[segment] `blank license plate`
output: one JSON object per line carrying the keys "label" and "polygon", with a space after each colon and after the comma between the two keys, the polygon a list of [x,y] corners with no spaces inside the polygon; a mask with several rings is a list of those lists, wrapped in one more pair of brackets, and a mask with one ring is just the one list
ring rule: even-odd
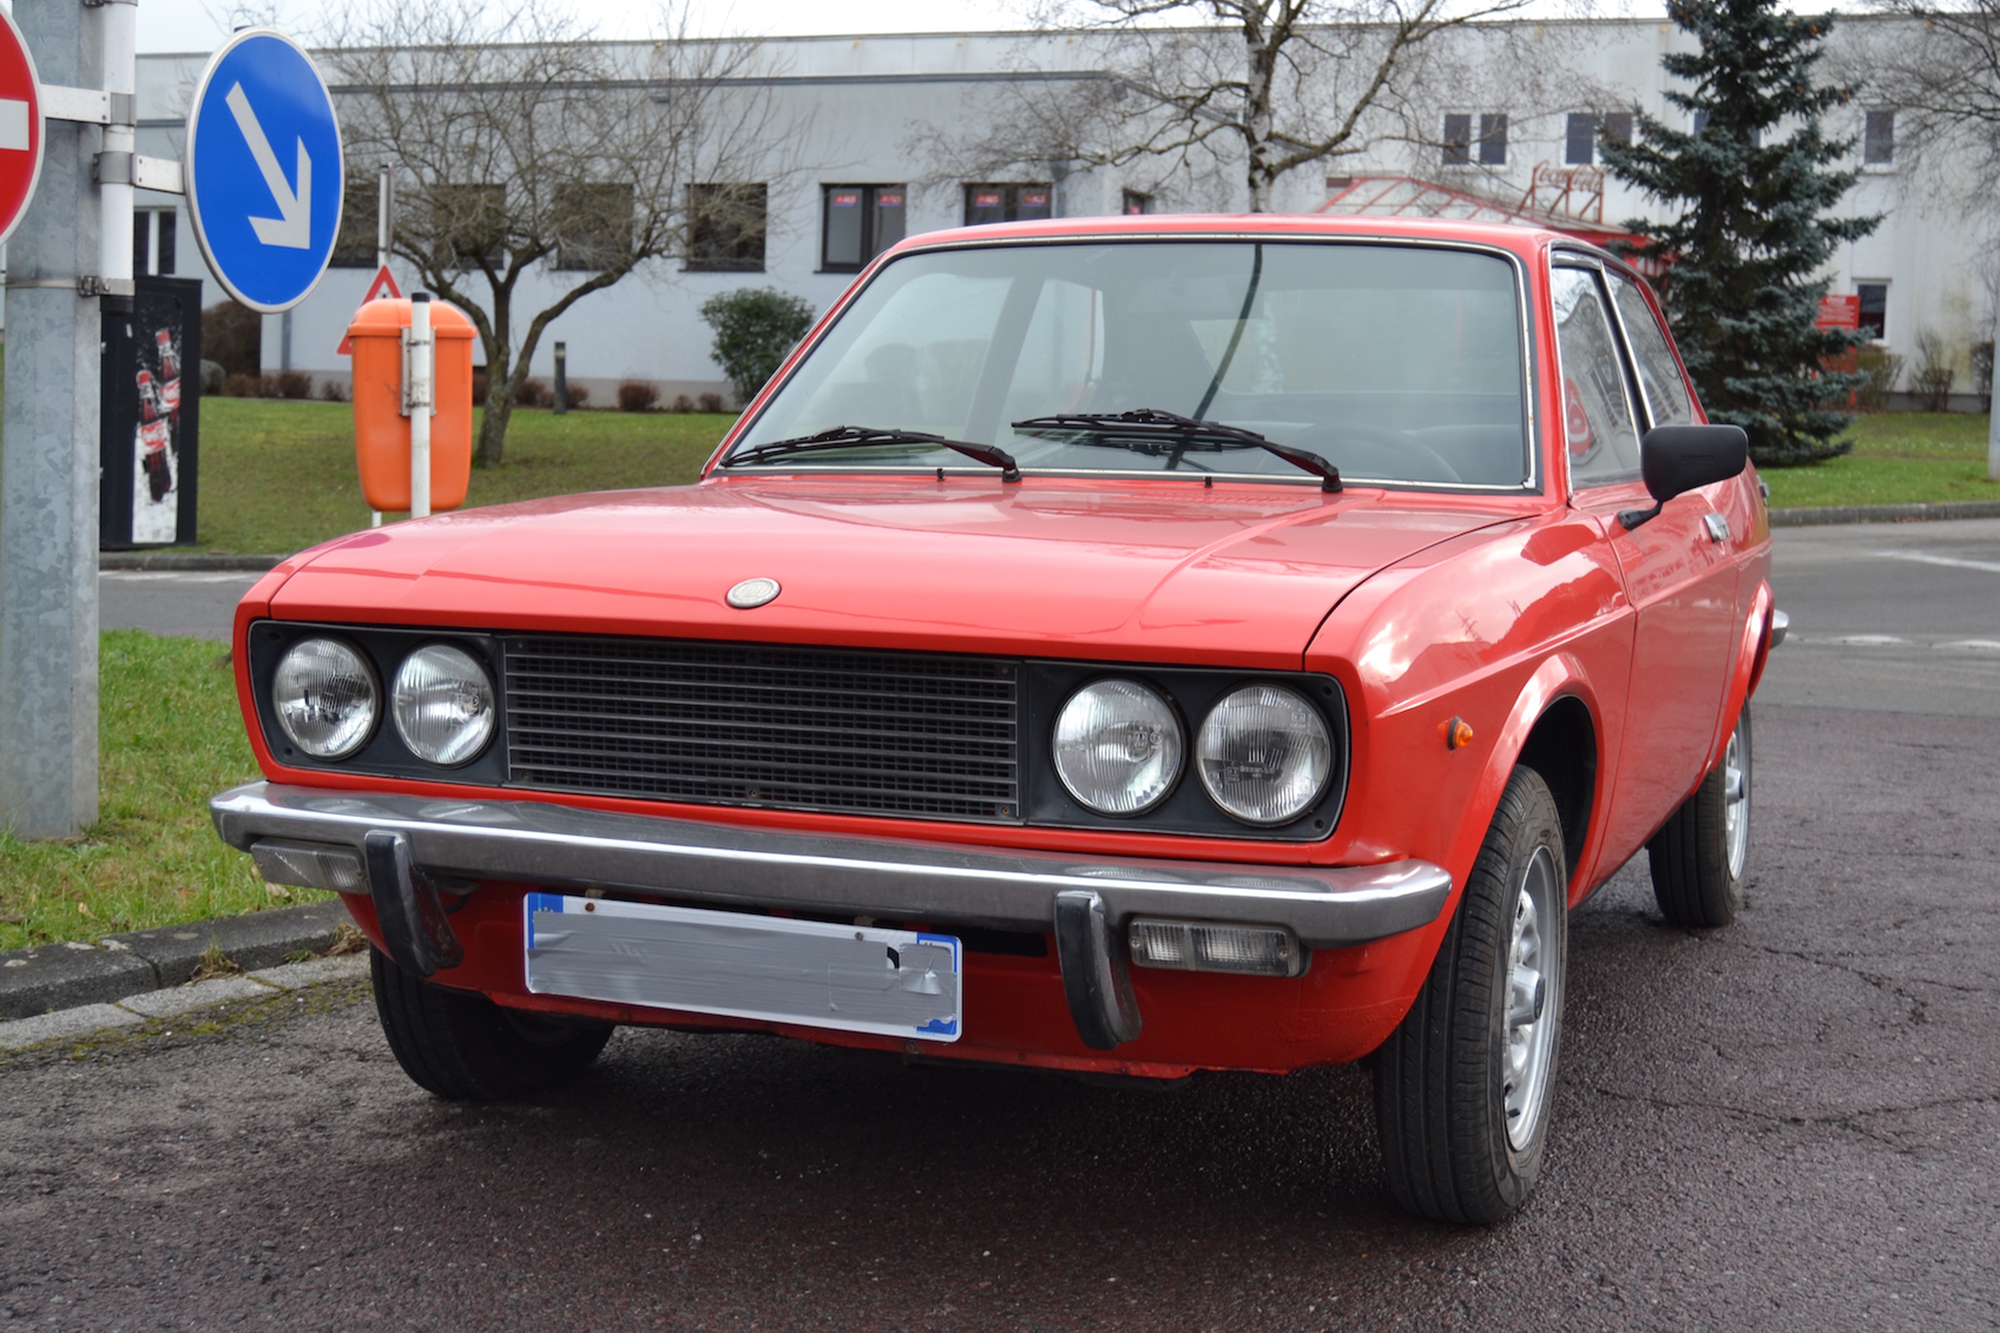
{"label": "blank license plate", "polygon": [[962,1026],[961,941],[951,936],[532,892],[524,897],[527,983],[530,992],[935,1041],[956,1042]]}

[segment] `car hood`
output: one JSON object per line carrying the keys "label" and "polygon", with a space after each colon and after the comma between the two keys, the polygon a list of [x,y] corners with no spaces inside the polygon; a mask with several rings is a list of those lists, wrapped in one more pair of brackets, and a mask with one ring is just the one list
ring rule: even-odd
{"label": "car hood", "polygon": [[[1295,668],[1319,623],[1337,602],[1370,574],[1424,547],[1520,514],[1520,502],[1354,490],[1336,495],[1295,487],[1029,478],[1021,484],[873,477],[720,480],[679,488],[574,496],[474,510],[363,532],[302,554],[269,605],[278,618],[516,630],[654,635]],[[781,593],[766,606],[739,611],[724,600],[730,587],[758,576],[777,580]]]}

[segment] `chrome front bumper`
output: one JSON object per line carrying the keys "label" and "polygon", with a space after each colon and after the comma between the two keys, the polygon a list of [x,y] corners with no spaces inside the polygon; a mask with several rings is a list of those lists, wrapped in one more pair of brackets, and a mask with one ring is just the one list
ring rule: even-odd
{"label": "chrome front bumper", "polygon": [[[1088,940],[1093,953],[1123,954],[1115,938],[1127,918],[1142,916],[1288,927],[1308,947],[1355,946],[1435,921],[1451,893],[1450,876],[1433,864],[1412,860],[1357,867],[1306,867],[1089,857],[885,839],[831,836],[607,812],[530,801],[473,801],[390,794],[360,794],[259,782],[221,793],[210,804],[221,838],[246,852],[262,841],[347,849],[362,866],[399,963],[424,958],[428,936],[443,947],[432,966],[417,965],[420,976],[447,962],[454,941],[435,908],[431,877],[519,881],[538,885],[624,888],[683,900],[1055,933],[1066,978],[1109,980],[1103,959],[1070,958]],[[1116,1006],[1099,984],[1095,1004]],[[415,955],[394,946],[407,933]]]}

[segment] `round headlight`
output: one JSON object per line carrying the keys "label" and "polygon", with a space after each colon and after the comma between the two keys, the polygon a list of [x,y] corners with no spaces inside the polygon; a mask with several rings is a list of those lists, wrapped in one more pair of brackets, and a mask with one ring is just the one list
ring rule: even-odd
{"label": "round headlight", "polygon": [[357,751],[372,737],[379,714],[379,690],[373,669],[359,651],[343,641],[327,638],[309,638],[291,646],[279,663],[272,684],[272,704],[282,730],[300,750],[317,759],[340,759]]}
{"label": "round headlight", "polygon": [[1072,696],[1058,715],[1054,735],[1055,766],[1065,786],[1080,803],[1104,815],[1131,815],[1150,809],[1169,794],[1181,770],[1184,744],[1180,723],[1168,703],[1152,690],[1133,681],[1114,679],[1091,683]]}
{"label": "round headlight", "polygon": [[1266,826],[1288,822],[1309,808],[1321,795],[1333,770],[1333,747],[1327,727],[1317,710],[1293,691],[1270,685],[1253,685],[1232,692],[1214,706],[1203,723],[1197,742],[1197,767],[1206,792],[1228,815],[1247,823]]}
{"label": "round headlight", "polygon": [[486,671],[469,653],[450,645],[432,644],[412,652],[397,671],[392,690],[392,712],[397,732],[410,751],[427,762],[441,766],[454,766],[471,760],[483,751],[495,728],[495,704],[492,684]]}

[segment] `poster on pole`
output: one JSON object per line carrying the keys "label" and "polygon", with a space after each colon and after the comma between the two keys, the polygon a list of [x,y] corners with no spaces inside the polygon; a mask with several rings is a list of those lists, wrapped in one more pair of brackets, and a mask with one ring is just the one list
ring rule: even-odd
{"label": "poster on pole", "polygon": [[200,375],[200,280],[138,276],[132,314],[104,314],[100,446],[101,453],[100,544],[105,550],[192,543],[196,540]]}

